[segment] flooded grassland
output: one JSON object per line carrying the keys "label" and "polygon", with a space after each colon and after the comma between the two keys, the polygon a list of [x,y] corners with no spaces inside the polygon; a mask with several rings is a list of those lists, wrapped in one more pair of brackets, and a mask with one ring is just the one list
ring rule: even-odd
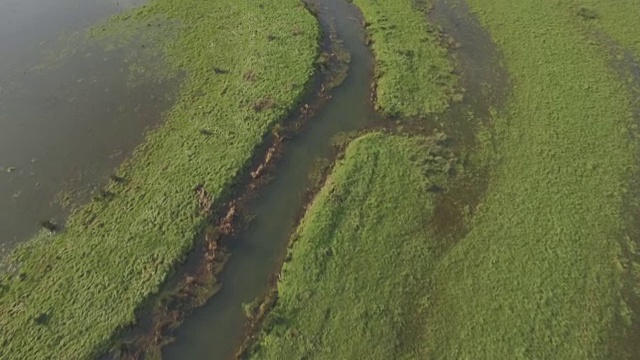
{"label": "flooded grassland", "polygon": [[318,26],[303,5],[297,1],[252,3],[235,1],[197,2],[158,0],[119,16],[101,30],[103,36],[124,36],[127,43],[139,37],[125,37],[133,31],[148,31],[148,38],[167,34],[163,26],[171,27],[172,40],[157,47],[170,71],[181,73],[184,77],[175,105],[167,114],[163,127],[153,130],[92,201],[74,211],[62,232],[52,236],[44,232],[11,255],[9,267],[2,277],[0,291],[0,358],[83,358],[95,356],[106,350],[117,331],[135,321],[135,311],[150,294],[156,292],[171,270],[188,252],[208,213],[219,206],[238,176],[248,166],[254,150],[273,126],[291,110],[305,90],[313,71],[318,45]]}
{"label": "flooded grassland", "polygon": [[97,185],[104,183],[113,170],[140,142],[146,130],[160,123],[161,115],[172,103],[175,87],[173,82],[160,79],[132,85],[128,79],[132,74],[124,51],[107,51],[97,44],[76,44],[74,53],[63,58],[52,54],[65,52],[72,37],[77,40],[82,29],[135,3],[112,3],[107,1],[87,2],[73,0],[16,2],[11,0],[0,0],[0,154],[0,202],[4,208],[0,215],[0,257],[4,256],[20,243],[28,239],[40,230],[42,223],[49,222],[59,228],[64,226],[64,219],[71,204],[88,198]]}

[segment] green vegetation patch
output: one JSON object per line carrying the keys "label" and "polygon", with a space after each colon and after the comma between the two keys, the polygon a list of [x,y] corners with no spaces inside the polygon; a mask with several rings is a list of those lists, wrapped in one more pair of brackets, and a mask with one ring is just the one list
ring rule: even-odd
{"label": "green vegetation patch", "polygon": [[353,0],[360,7],[368,24],[368,32],[372,40],[377,63],[377,109],[386,115],[419,116],[445,111],[452,97],[457,78],[453,73],[453,67],[448,60],[446,50],[440,46],[437,32],[425,20],[425,14],[414,6],[413,0],[376,1],[372,0]]}
{"label": "green vegetation patch", "polygon": [[420,137],[411,138],[373,133],[356,139],[348,146],[344,159],[338,163],[299,226],[279,283],[277,304],[267,319],[265,329],[251,357],[257,359],[363,359],[392,359],[413,358],[416,337],[412,330],[414,316],[425,304],[421,301],[429,291],[429,273],[435,267],[441,245],[430,236],[428,222],[432,215],[435,195],[427,190],[434,182],[446,179],[445,166],[428,154],[436,145],[433,140]]}
{"label": "green vegetation patch", "polygon": [[424,340],[430,357],[440,359],[619,359],[625,357],[612,344],[630,311],[621,294],[624,270],[621,244],[624,234],[623,201],[635,161],[636,144],[630,141],[629,130],[631,111],[623,83],[609,66],[607,48],[591,45],[568,1],[547,1],[469,0],[472,9],[476,11],[504,54],[514,91],[504,116],[494,119],[498,165],[494,170],[488,192],[473,221],[470,233],[455,246],[439,264],[434,274],[432,305],[425,322]]}
{"label": "green vegetation patch", "polygon": [[232,183],[248,164],[255,149],[272,126],[290,111],[303,93],[313,72],[313,66],[318,50],[319,29],[314,19],[299,1],[193,0],[152,0],[148,5],[120,16],[107,26],[121,26],[139,31],[158,32],[159,19],[165,19],[172,32],[171,41],[159,47],[171,72],[182,72],[184,79],[178,99],[161,128],[152,132],[131,158],[120,168],[112,183],[91,203],[76,210],[62,233],[52,236],[43,234],[11,256],[13,271],[3,276],[0,282],[0,359],[77,359],[93,357],[106,350],[116,330],[135,322],[134,311],[151,294],[157,291],[173,267],[192,246],[194,237],[202,227],[207,207],[218,203]]}

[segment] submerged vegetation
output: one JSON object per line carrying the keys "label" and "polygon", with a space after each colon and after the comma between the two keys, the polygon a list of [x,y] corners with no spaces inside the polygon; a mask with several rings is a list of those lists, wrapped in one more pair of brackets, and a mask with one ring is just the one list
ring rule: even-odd
{"label": "submerged vegetation", "polygon": [[166,35],[159,27],[166,23],[171,31],[171,41],[159,47],[170,72],[181,72],[183,80],[178,99],[162,127],[150,133],[146,140],[114,176],[123,181],[113,181],[92,201],[74,212],[63,230],[54,236],[44,233],[11,256],[13,271],[2,276],[0,284],[0,359],[88,358],[104,352],[117,331],[135,321],[134,312],[150,294],[156,292],[173,268],[192,246],[196,234],[201,230],[210,206],[202,208],[203,203],[218,205],[250,161],[254,152],[274,124],[285,116],[301,98],[311,78],[318,47],[319,29],[314,19],[299,1],[199,1],[153,0],[147,5],[118,17],[103,32],[126,29]]}

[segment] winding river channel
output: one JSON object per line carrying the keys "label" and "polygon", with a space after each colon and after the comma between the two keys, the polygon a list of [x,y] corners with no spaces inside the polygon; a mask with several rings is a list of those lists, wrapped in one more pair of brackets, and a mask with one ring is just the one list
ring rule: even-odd
{"label": "winding river channel", "polygon": [[342,0],[314,0],[309,2],[313,7],[318,9],[317,15],[326,35],[333,30],[351,56],[348,74],[342,85],[331,92],[331,98],[322,108],[291,141],[285,144],[284,154],[275,166],[275,178],[265,186],[261,187],[257,196],[248,206],[251,220],[246,229],[238,234],[230,243],[231,256],[218,280],[222,285],[221,290],[204,306],[194,311],[175,332],[176,341],[165,348],[163,359],[190,359],[231,358],[243,339],[246,323],[242,305],[252,301],[268,290],[270,276],[275,272],[286,250],[289,238],[295,228],[298,216],[303,210],[305,195],[309,182],[308,175],[317,159],[332,158],[335,152],[331,139],[338,134],[364,128],[378,119],[370,99],[374,67],[374,61],[370,50],[366,45],[362,16],[354,5]]}
{"label": "winding river channel", "polygon": [[[332,98],[311,118],[306,121],[303,130],[284,146],[284,153],[275,166],[274,179],[266,185],[259,188],[258,194],[248,205],[250,223],[229,242],[231,256],[218,280],[222,288],[207,304],[194,310],[173,334],[175,341],[163,349],[163,359],[232,359],[251,328],[242,307],[264,295],[273,284],[273,275],[277,273],[300,215],[303,211],[310,183],[309,174],[317,160],[323,158],[334,159],[336,150],[332,140],[337,134],[375,128],[385,128],[392,131],[401,123],[407,124],[415,133],[432,133],[436,127],[451,135],[457,150],[470,149],[474,143],[476,125],[490,116],[490,109],[500,106],[508,84],[506,74],[500,64],[500,58],[489,36],[461,2],[453,6],[450,2],[438,1],[429,18],[425,19],[441,27],[444,33],[451,35],[460,45],[451,52],[466,91],[463,101],[454,105],[446,112],[427,119],[404,119],[399,122],[384,120],[375,112],[371,99],[375,62],[371,50],[367,44],[365,24],[358,8],[345,0],[308,0],[308,4],[314,9],[325,34],[333,33],[351,55],[348,74],[344,82],[330,94]],[[455,207],[449,205],[462,202],[475,206],[484,189],[483,185],[464,186],[440,197],[438,206],[443,228],[456,232],[455,223],[460,215],[451,213]]]}

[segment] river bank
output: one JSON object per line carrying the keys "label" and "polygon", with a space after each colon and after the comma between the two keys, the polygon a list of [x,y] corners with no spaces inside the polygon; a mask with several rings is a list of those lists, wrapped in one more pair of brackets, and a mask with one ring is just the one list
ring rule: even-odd
{"label": "river bank", "polygon": [[[139,323],[124,332],[106,358],[177,358],[207,356],[210,346],[216,346],[215,353],[221,356],[226,351],[230,352],[243,330],[244,313],[238,311],[247,294],[261,291],[261,281],[266,281],[273,258],[282,252],[278,246],[294,223],[293,218],[302,199],[308,197],[304,188],[312,171],[323,171],[316,161],[318,156],[329,156],[328,145],[332,136],[342,130],[346,131],[375,116],[370,107],[357,108],[349,114],[356,114],[363,110],[370,116],[356,116],[346,121],[340,113],[350,101],[368,101],[368,83],[356,81],[360,77],[369,76],[368,67],[360,68],[359,63],[365,60],[359,54],[345,52],[345,42],[337,38],[337,26],[332,20],[322,16],[322,10],[310,6],[322,28],[322,37],[316,72],[307,93],[298,108],[276,125],[261,147],[255,151],[251,165],[236,184],[225,207],[209,216],[208,224],[196,240],[194,250],[166,281],[159,293],[150,297],[146,306],[138,314]],[[211,308],[224,312],[222,319],[216,316],[206,321],[212,314]],[[357,65],[359,74],[355,77],[349,69],[351,65]],[[253,271],[234,272],[250,265]],[[207,342],[199,341],[202,334],[208,334]],[[258,253],[252,247],[261,247]]]}

